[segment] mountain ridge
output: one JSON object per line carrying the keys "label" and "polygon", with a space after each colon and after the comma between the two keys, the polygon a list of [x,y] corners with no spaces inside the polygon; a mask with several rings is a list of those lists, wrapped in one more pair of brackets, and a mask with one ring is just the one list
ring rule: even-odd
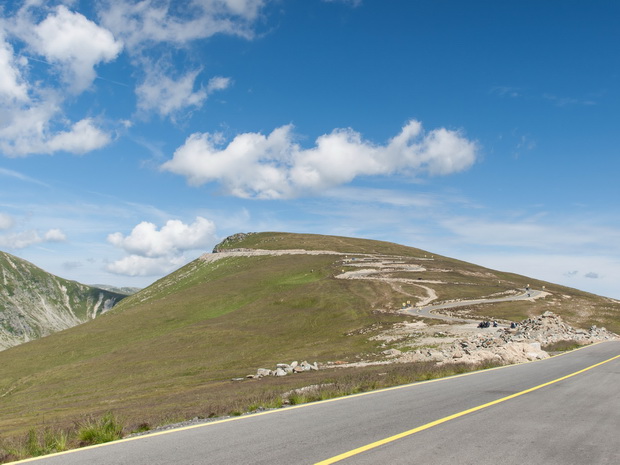
{"label": "mountain ridge", "polygon": [[45,271],[30,262],[0,251],[0,351],[77,325],[92,319],[108,311],[126,295],[113,292],[61,278]]}

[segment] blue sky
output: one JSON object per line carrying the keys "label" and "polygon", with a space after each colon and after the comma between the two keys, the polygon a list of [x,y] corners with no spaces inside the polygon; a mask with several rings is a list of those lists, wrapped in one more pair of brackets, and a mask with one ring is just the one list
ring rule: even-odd
{"label": "blue sky", "polygon": [[251,231],[284,231],[355,236],[396,242],[505,271],[511,271],[620,299],[620,190],[617,179],[620,168],[620,56],[619,3],[615,1],[481,1],[278,0],[8,1],[0,9],[0,249],[28,260],[54,274],[88,283],[143,287],[207,251],[228,234]]}

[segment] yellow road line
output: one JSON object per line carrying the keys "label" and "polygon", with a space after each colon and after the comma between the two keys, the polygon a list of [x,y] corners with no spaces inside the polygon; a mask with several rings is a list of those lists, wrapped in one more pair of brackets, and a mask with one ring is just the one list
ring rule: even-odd
{"label": "yellow road line", "polygon": [[567,379],[619,358],[620,354],[611,358],[570,374],[548,382],[493,401],[443,418],[434,421],[415,428],[352,450],[325,460],[316,463],[315,465],[329,465],[378,447],[419,432],[449,421],[486,408],[526,394]]}
{"label": "yellow road line", "polygon": [[28,463],[53,457],[75,453],[92,449],[114,445],[121,443],[150,438],[193,429],[207,427],[229,422],[249,419],[265,415],[276,414],[282,412],[303,408],[310,407],[326,403],[337,402],[353,398],[377,394],[378,393],[414,387],[437,382],[446,381],[451,379],[482,374],[487,372],[509,368],[519,365],[540,362],[564,355],[575,351],[589,348],[601,343],[600,341],[595,343],[555,355],[547,359],[519,363],[463,373],[457,375],[400,385],[339,397],[277,409],[269,410],[252,414],[181,427],[135,436],[101,444],[97,444],[41,456],[24,459],[15,462],[11,462],[6,465],[14,465]]}

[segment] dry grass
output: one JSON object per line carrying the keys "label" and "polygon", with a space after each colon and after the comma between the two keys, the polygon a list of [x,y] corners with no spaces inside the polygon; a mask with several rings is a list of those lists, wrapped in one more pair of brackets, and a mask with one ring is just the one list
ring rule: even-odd
{"label": "dry grass", "polygon": [[[77,420],[93,415],[96,419],[109,411],[125,419],[130,430],[186,418],[219,416],[247,411],[252,406],[277,406],[284,392],[310,384],[347,383],[350,376],[353,388],[341,388],[340,392],[413,381],[427,375],[411,375],[417,368],[386,367],[313,372],[282,378],[266,378],[260,381],[234,382],[230,379],[254,373],[258,367],[273,368],[276,363],[303,360],[325,362],[331,360],[356,361],[360,355],[367,359],[380,352],[379,341],[370,341],[365,328],[382,328],[410,317],[374,311],[391,305],[397,308],[406,297],[386,282],[334,279],[341,269],[341,257],[322,255],[281,256],[226,258],[212,263],[196,261],[122,302],[113,311],[89,323],[4,351],[0,353],[0,429],[4,438],[24,435],[32,428],[71,428]],[[582,315],[572,302],[592,309],[588,321],[618,331],[620,306],[599,297],[544,283],[555,296],[534,302],[513,302],[475,308],[471,310],[490,317],[519,320],[548,309],[574,320]],[[350,253],[378,253],[416,257],[425,256],[426,252],[383,242],[323,236],[264,233],[253,235],[232,247],[328,249]],[[435,269],[458,269],[459,280],[480,291],[484,286],[484,277],[492,272],[502,286],[544,285],[520,276],[497,272],[436,255],[432,263]],[[417,295],[419,287],[402,285],[403,291]],[[495,293],[495,282],[482,292]],[[463,288],[453,292],[462,296]],[[563,300],[558,295],[573,296]]]}
{"label": "dry grass", "polygon": [[[127,423],[121,422],[118,416],[109,411],[98,417],[91,416],[68,427],[51,427],[31,428],[26,435],[13,437],[0,442],[0,463],[48,454],[74,448],[121,439],[126,434],[151,430],[153,425],[163,426],[191,419],[205,419],[236,415],[329,399],[373,390],[459,374],[470,371],[491,368],[494,364],[454,364],[439,367],[432,363],[416,363],[352,369],[336,369],[280,378],[265,378],[261,380],[248,380],[243,382],[227,383],[226,388],[202,403],[191,408],[178,406],[176,410],[170,410],[173,404],[169,403],[167,412],[154,413],[151,409],[138,413]],[[309,385],[318,385],[317,389],[302,394],[290,393]]]}

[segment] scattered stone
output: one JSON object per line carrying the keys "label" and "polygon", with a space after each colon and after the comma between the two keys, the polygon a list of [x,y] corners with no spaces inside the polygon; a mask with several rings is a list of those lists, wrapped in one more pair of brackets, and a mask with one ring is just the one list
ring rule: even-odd
{"label": "scattered stone", "polygon": [[393,357],[396,356],[400,355],[403,353],[400,350],[392,348],[393,349],[384,350],[382,353],[382,354]]}
{"label": "scattered stone", "polygon": [[272,370],[267,369],[263,368],[259,368],[257,371],[256,376],[260,378],[261,377],[269,376],[272,375]]}
{"label": "scattered stone", "polygon": [[318,370],[319,368],[317,362],[311,364],[305,360],[300,363],[296,361],[291,362],[291,364],[281,363],[276,364],[276,369],[272,370],[264,368],[259,368],[255,375],[247,375],[246,378],[253,379],[258,379],[269,376],[284,376],[292,374],[297,374],[313,370]]}

